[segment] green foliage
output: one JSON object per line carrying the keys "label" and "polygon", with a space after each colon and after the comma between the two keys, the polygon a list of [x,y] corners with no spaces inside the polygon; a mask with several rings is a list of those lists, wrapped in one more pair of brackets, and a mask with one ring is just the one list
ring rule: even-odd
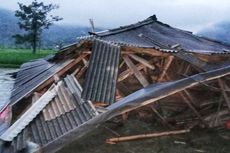
{"label": "green foliage", "polygon": [[21,4],[23,3],[18,3],[20,9],[15,12],[15,16],[18,17],[19,21],[18,24],[20,29],[24,30],[26,32],[22,34],[17,34],[13,36],[15,39],[16,44],[22,44],[27,43],[31,45],[33,49],[33,53],[37,52],[36,51],[37,46],[40,41],[40,37],[44,29],[48,29],[53,23],[57,21],[62,20],[62,18],[55,16],[49,15],[49,13],[53,10],[58,8],[58,6],[56,5],[50,4],[46,5],[42,2],[37,2],[37,0],[34,0],[31,4],[27,5]]}
{"label": "green foliage", "polygon": [[52,50],[41,50],[36,53],[38,54],[33,54],[32,55],[31,50],[25,49],[1,49],[0,47],[0,67],[18,67],[22,64],[31,60],[35,59],[42,58],[50,54],[54,54],[56,52]]}

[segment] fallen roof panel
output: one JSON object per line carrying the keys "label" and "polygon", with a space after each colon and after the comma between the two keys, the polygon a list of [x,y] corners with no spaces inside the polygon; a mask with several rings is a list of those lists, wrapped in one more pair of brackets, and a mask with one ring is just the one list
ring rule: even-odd
{"label": "fallen roof panel", "polygon": [[118,70],[120,55],[120,47],[116,45],[97,40],[95,40],[93,44],[92,54],[90,58],[89,67],[87,71],[86,77],[83,88],[82,97],[83,99],[90,100],[96,102],[103,102],[107,104],[111,104],[115,102],[116,83],[117,81],[118,74]]}
{"label": "fallen roof panel", "polygon": [[40,97],[34,97],[38,99],[11,127],[0,136],[0,139],[9,142],[13,142],[7,147],[11,147],[15,150],[11,153],[21,151],[27,147],[29,141],[37,144],[42,147],[64,135],[71,130],[80,126],[92,118],[99,114],[98,113],[90,101],[85,101],[80,98],[82,90],[79,83],[73,75],[68,75],[63,81],[59,81],[57,85],[53,85],[45,94]]}
{"label": "fallen roof panel", "polygon": [[12,91],[10,101],[10,105],[13,105],[29,94],[37,87],[56,73],[67,64],[71,61],[68,60],[64,62],[54,63],[52,63],[44,59],[40,59],[40,60],[33,61],[26,63],[22,65],[20,71],[18,72],[16,81],[14,86],[14,90]]}

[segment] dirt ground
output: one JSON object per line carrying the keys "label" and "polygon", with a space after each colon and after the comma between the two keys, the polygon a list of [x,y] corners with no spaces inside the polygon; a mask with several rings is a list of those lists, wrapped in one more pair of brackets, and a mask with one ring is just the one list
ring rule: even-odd
{"label": "dirt ground", "polygon": [[118,143],[113,145],[104,143],[107,138],[116,137],[115,132],[123,136],[163,131],[167,131],[167,130],[154,121],[144,121],[140,119],[133,119],[128,120],[125,124],[121,126],[111,123],[107,123],[101,126],[97,129],[66,147],[57,153],[230,153],[230,131],[223,128],[209,129],[193,129],[190,133],[178,135],[146,139],[127,142]]}

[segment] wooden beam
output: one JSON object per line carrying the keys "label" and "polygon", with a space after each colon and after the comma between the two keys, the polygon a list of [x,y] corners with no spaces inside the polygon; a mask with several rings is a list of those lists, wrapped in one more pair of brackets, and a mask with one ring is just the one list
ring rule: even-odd
{"label": "wooden beam", "polygon": [[81,69],[81,67],[77,67],[72,74],[75,76],[78,72],[79,74],[79,72]]}
{"label": "wooden beam", "polygon": [[80,69],[80,70],[76,75],[76,76],[78,79],[81,78],[85,71],[87,70],[88,66],[89,65],[85,65],[85,66]]}
{"label": "wooden beam", "polygon": [[[62,68],[55,74],[59,77],[60,77],[67,71],[81,61],[83,57],[84,59],[84,57],[88,55],[86,54],[81,54],[79,57],[74,60],[73,60]],[[37,87],[36,91],[40,91],[41,90],[47,86],[53,83],[54,81],[54,79],[52,75],[51,77],[44,82],[40,85],[38,86],[40,87]]]}
{"label": "wooden beam", "polygon": [[150,138],[165,136],[175,135],[178,134],[182,134],[190,132],[190,130],[188,129],[184,129],[186,130],[180,130],[172,131],[162,132],[154,133],[144,134],[129,136],[118,137],[114,138],[110,138],[106,140],[106,143],[111,144],[116,144],[117,142],[121,142],[135,140]]}
{"label": "wooden beam", "polygon": [[128,67],[132,70],[135,76],[144,87],[145,87],[149,85],[149,83],[146,79],[142,74],[137,68],[127,55],[124,55],[123,58]]}
{"label": "wooden beam", "polygon": [[158,82],[162,81],[164,77],[167,72],[167,71],[171,64],[174,58],[174,56],[169,56],[167,59],[166,64],[164,66],[163,71],[159,77],[157,81]]}
{"label": "wooden beam", "polygon": [[125,63],[123,60],[119,66],[120,69]]}
{"label": "wooden beam", "polygon": [[[128,69],[126,70],[121,73],[120,74],[118,78],[118,82],[122,81],[128,77],[132,75],[133,75],[133,71],[130,69]],[[145,68],[145,66],[141,64],[137,64],[136,67],[139,71]]]}
{"label": "wooden beam", "polygon": [[143,58],[133,54],[129,54],[130,57],[137,61],[141,63],[147,67],[153,70],[155,69],[155,66],[150,64],[148,61]]}
{"label": "wooden beam", "polygon": [[171,55],[168,53],[162,52],[152,48],[147,48],[133,47],[129,47],[125,46],[124,48],[124,46],[121,48],[123,54],[124,53],[129,53],[127,54],[134,53],[147,54],[151,56],[157,57],[161,56],[159,57],[167,57]]}
{"label": "wooden beam", "polygon": [[114,117],[119,115],[152,103],[181,91],[195,86],[203,82],[213,80],[230,74],[230,66],[226,66],[228,67],[221,68],[191,76],[187,78],[182,79],[174,81],[167,83],[163,83],[158,86],[150,86],[144,89],[142,89],[136,92],[122,100],[107,107],[107,111],[96,116],[85,123],[67,132],[63,135],[43,146],[44,153],[52,153],[56,152],[68,144],[78,139],[93,130],[106,121]]}

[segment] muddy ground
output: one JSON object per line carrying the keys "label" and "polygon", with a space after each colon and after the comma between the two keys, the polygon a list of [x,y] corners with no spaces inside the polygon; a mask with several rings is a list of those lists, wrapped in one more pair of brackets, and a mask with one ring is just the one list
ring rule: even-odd
{"label": "muddy ground", "polygon": [[115,132],[123,136],[126,135],[131,135],[147,133],[164,131],[169,130],[161,126],[155,121],[145,121],[142,119],[131,118],[123,125],[116,125],[112,123],[107,123],[101,126],[97,129],[66,147],[62,149],[59,153],[203,153],[230,153],[230,130],[226,130],[225,128],[205,129],[200,129],[200,128],[192,130],[190,133],[178,135],[140,140],[120,143],[112,145],[105,143],[106,139],[112,137],[116,137]]}

